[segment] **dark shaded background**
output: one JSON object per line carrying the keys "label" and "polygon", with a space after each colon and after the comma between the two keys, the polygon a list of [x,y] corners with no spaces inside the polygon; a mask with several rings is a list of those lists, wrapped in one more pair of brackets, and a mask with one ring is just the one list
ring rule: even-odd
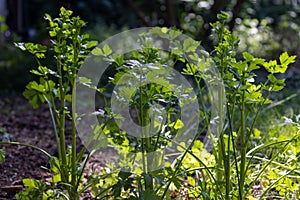
{"label": "dark shaded background", "polygon": [[[203,46],[208,50],[212,50],[214,43],[211,34],[211,28],[209,24],[215,21],[217,14],[221,11],[227,11],[232,15],[228,23],[228,28],[240,37],[240,52],[247,51],[255,55],[269,59],[275,58],[284,51],[288,51],[289,54],[295,54],[299,56],[300,36],[300,0],[217,0],[213,1],[209,0],[88,0],[84,1],[64,0],[53,1],[41,0],[2,0],[1,9],[6,11],[0,21],[0,70],[1,78],[0,91],[22,91],[26,83],[33,78],[28,71],[35,67],[34,61],[29,54],[25,54],[13,46],[13,42],[30,41],[46,44],[50,43],[47,34],[46,23],[43,17],[46,12],[53,16],[57,16],[60,7],[63,6],[74,11],[74,15],[80,15],[81,18],[88,23],[84,31],[88,32],[92,38],[101,41],[108,37],[124,30],[138,27],[151,26],[165,26],[169,27],[174,26],[180,29],[185,33],[197,40],[201,40]],[[6,1],[6,9],[3,9],[5,4]],[[294,66],[298,66],[297,62]]]}

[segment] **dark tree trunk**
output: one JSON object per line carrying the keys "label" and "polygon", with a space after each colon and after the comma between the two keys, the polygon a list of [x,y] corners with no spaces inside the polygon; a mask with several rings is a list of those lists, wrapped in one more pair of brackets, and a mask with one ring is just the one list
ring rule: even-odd
{"label": "dark tree trunk", "polygon": [[177,24],[177,22],[174,9],[173,1],[171,0],[165,0],[166,7],[167,13],[167,25],[170,26],[176,26]]}
{"label": "dark tree trunk", "polygon": [[231,21],[229,23],[229,30],[232,31],[235,25],[235,20],[238,18],[241,11],[244,3],[248,1],[246,0],[238,0],[236,4],[233,9],[233,15]]}

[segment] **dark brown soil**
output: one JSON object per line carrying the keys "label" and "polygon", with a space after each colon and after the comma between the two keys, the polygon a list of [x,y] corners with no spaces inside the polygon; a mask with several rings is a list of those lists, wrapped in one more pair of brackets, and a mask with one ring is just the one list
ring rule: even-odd
{"label": "dark brown soil", "polygon": [[[44,105],[37,109],[33,109],[26,99],[20,95],[15,95],[3,96],[0,96],[0,129],[5,128],[8,133],[13,136],[13,141],[34,145],[39,147],[45,150],[52,155],[56,153],[56,145],[50,115],[47,105]],[[15,194],[23,189],[22,179],[27,178],[31,178],[41,180],[45,180],[52,175],[44,168],[48,166],[48,157],[31,148],[13,145],[4,145],[2,146],[5,150],[5,162],[0,163],[0,200],[5,199],[14,199]],[[104,166],[107,159],[92,158],[88,166],[91,166],[100,168]],[[107,155],[103,155],[103,158],[107,158]],[[67,139],[70,137],[67,134]],[[4,134],[0,132],[1,135]]]}
{"label": "dark brown soil", "polygon": [[[47,106],[42,106],[41,108],[34,110],[22,96],[15,95],[7,97],[0,97],[0,128],[5,128],[8,134],[13,135],[13,141],[16,141],[37,146],[45,150],[50,153],[54,153],[55,149],[55,140],[53,136],[51,123]],[[47,166],[48,162],[48,158],[40,152],[27,147],[11,145],[5,145],[4,147],[6,154],[5,162],[0,163],[0,199],[13,199],[14,195],[22,189],[22,179],[24,178],[45,179],[49,174],[46,170],[41,168],[43,166]]]}

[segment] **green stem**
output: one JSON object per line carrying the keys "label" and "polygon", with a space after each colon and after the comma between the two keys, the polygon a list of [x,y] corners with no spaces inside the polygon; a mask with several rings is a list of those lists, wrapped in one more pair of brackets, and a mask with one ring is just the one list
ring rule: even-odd
{"label": "green stem", "polygon": [[[60,53],[57,57],[57,69],[59,77],[58,79],[59,83],[59,91],[60,95],[59,98],[61,105],[61,107],[59,113],[59,130],[60,142],[61,152],[62,172],[61,177],[62,175],[62,181],[64,182],[68,182],[68,173],[66,169],[67,165],[66,152],[65,133],[65,93],[63,85],[63,81],[62,64],[61,56]],[[58,41],[59,39],[58,43],[61,44],[61,40],[59,37]]]}
{"label": "green stem", "polygon": [[[82,175],[83,177],[84,170],[88,161],[94,152],[95,151],[91,151],[84,160],[82,164],[81,165],[78,176],[79,178],[77,182],[75,188],[79,188],[79,186],[81,182],[79,180],[81,180]],[[78,193],[79,195],[86,191],[89,187],[88,185],[79,190]]]}
{"label": "green stem", "polygon": [[6,145],[4,144],[11,145],[18,145],[28,147],[36,150],[42,153],[48,157],[49,158],[53,157],[49,154],[49,153],[42,149],[36,146],[35,146],[28,144],[17,142],[0,142],[0,145]]}
{"label": "green stem", "polygon": [[244,103],[245,97],[245,89],[242,94],[241,111],[241,127],[240,132],[241,138],[240,136],[241,148],[241,154],[240,173],[240,183],[239,188],[240,194],[239,199],[242,200],[244,199],[244,186],[246,171],[245,173],[246,163],[246,143],[245,138],[246,140],[245,125],[245,101]]}
{"label": "green stem", "polygon": [[[229,129],[231,137],[232,146],[233,150],[233,153],[235,165],[237,177],[238,185],[240,185],[240,176],[238,166],[236,150],[235,142],[233,132],[232,121],[231,116],[229,112],[229,106],[227,103],[227,113],[228,117]],[[242,196],[241,191],[240,189],[239,192],[239,196]],[[229,143],[228,146],[230,143],[229,141]],[[229,139],[230,141],[230,138]]]}
{"label": "green stem", "polygon": [[[218,132],[220,133],[219,137],[218,146],[219,152],[218,150],[217,163],[218,167],[222,167],[222,161],[223,161],[225,181],[225,198],[226,200],[230,200],[230,189],[231,191],[230,184],[230,173],[231,169],[230,162],[230,153],[229,155],[230,149],[230,144],[231,134],[228,134],[228,148],[226,152],[224,138],[224,133],[222,124],[220,123],[219,125],[219,130]],[[221,69],[220,71],[222,80],[224,77],[224,70],[225,72],[227,66],[226,65],[224,61],[225,57],[226,57],[225,52],[222,52],[220,65]],[[220,116],[220,121],[221,122],[223,118],[223,102],[219,101],[219,105],[220,112],[219,110]],[[218,36],[221,41],[219,41],[219,44],[223,42],[223,40],[224,28],[222,28],[222,29]],[[217,172],[217,177],[218,181],[222,180],[222,174],[219,172]],[[224,95],[222,91],[218,91],[218,95],[222,100]],[[223,21],[221,27],[225,27],[224,26],[225,22]]]}
{"label": "green stem", "polygon": [[266,97],[262,103],[260,105],[258,109],[255,114],[254,118],[250,127],[250,129],[249,133],[246,138],[246,144],[249,140],[252,132],[253,132],[254,128],[255,125],[258,117],[261,111],[267,100],[270,95],[270,91],[268,91],[268,93]]}
{"label": "green stem", "polygon": [[162,132],[162,128],[164,124],[164,119],[163,119],[160,126],[160,129],[157,134],[157,138],[155,142],[154,149],[156,151],[158,147],[159,140]]}
{"label": "green stem", "polygon": [[[72,150],[71,159],[71,172],[72,170],[71,176],[72,194],[74,199],[78,199],[79,198],[77,194],[77,189],[76,185],[77,179],[80,180],[80,177],[77,177],[76,164],[77,166],[77,153],[76,149],[77,145],[76,138],[76,112],[75,114],[76,108],[76,101],[72,100],[72,131],[71,146]],[[73,68],[71,76],[71,87],[73,88],[72,93],[72,98],[76,100],[76,90],[75,83],[78,65],[78,53],[77,42],[77,38],[79,34],[78,28],[76,34],[72,37],[73,42],[73,46],[72,46],[74,54],[73,59]]]}
{"label": "green stem", "polygon": [[[54,100],[54,99],[52,95],[51,96],[51,101],[49,101],[45,95],[44,94],[44,99],[45,99],[48,105],[51,118],[54,129],[55,137],[58,151],[58,155],[60,159],[61,157],[61,150],[59,140],[58,132],[57,127],[57,123],[56,125],[57,119],[58,117],[55,109],[55,105],[52,104],[54,103],[50,103],[55,101]],[[54,109],[54,113],[53,111]]]}
{"label": "green stem", "polygon": [[[72,112],[72,140],[71,138],[72,146],[71,144],[72,152],[71,162],[72,167],[71,184],[73,188],[73,195],[75,195],[77,190],[76,183],[77,179],[80,180],[80,177],[77,178],[76,168],[77,162],[77,153],[76,148],[77,144],[76,143],[76,117],[75,112]],[[72,109],[76,110],[76,102],[74,101],[72,101]],[[73,87],[73,97],[76,97],[76,87]]]}
{"label": "green stem", "polygon": [[[49,108],[49,110],[51,117],[54,130],[56,141],[58,151],[58,155],[60,159],[61,157],[61,148],[60,148],[58,132],[57,128],[57,124],[59,124],[58,115],[56,108],[55,102],[54,99],[53,92],[54,91],[49,91],[50,97],[50,101],[44,94],[43,96],[47,103]],[[49,80],[48,76],[45,77],[47,85],[49,89],[50,90],[51,86],[50,88]],[[39,66],[42,66],[40,61],[39,61],[38,57],[35,56],[35,59]],[[54,109],[54,113],[53,111]]]}
{"label": "green stem", "polygon": [[[141,138],[141,144],[142,158],[143,170],[145,171],[146,164],[144,156],[144,138]],[[139,108],[138,110],[137,106],[135,106],[135,110],[137,117],[138,122],[141,126],[142,122],[141,109],[141,107],[139,112]],[[138,106],[141,106],[141,102],[140,105]]]}
{"label": "green stem", "polygon": [[[226,158],[225,146],[222,131],[223,128],[221,123],[220,123],[218,128],[219,128],[218,132],[220,133],[220,139],[218,142],[219,147],[218,149],[222,151],[217,151],[215,154],[216,158],[217,166],[221,168],[222,167],[222,163],[224,160],[224,167],[227,186],[226,189],[226,199],[228,200],[229,195],[230,185],[230,163],[228,158]],[[196,74],[192,74],[195,80],[197,85],[198,91],[197,95],[200,101],[201,107],[205,116],[205,121],[207,129],[208,135],[212,135],[210,128],[210,123],[209,118],[204,102],[203,95],[202,93],[203,89],[200,84],[200,80],[197,78]],[[223,105],[223,102],[219,101],[219,107],[221,116],[219,116],[221,120],[223,118],[222,113],[223,115],[222,109]],[[223,180],[222,179],[222,174],[221,170],[216,172],[217,180],[219,181]],[[223,99],[223,93],[222,91],[218,91],[220,99]],[[220,65],[223,65],[223,61],[222,64]]]}
{"label": "green stem", "polygon": [[[143,126],[144,123],[142,122],[144,122],[143,117],[143,110],[142,112],[143,108],[141,107],[140,108],[140,115],[141,115],[140,117],[141,123],[140,123],[142,127],[142,131],[141,135],[142,133],[141,144],[142,156],[143,170],[146,174],[147,170],[147,165],[145,157],[146,157],[146,153],[145,155],[146,149],[146,142],[144,137]],[[140,103],[140,106],[143,106],[141,104],[143,103]]]}
{"label": "green stem", "polygon": [[300,174],[300,171],[296,170],[296,168],[294,168],[290,167],[285,164],[282,164],[273,160],[271,160],[264,158],[256,156],[247,156],[247,158],[251,158],[262,161],[266,162],[270,162],[268,163],[276,165],[286,170],[294,170],[295,173]]}
{"label": "green stem", "polygon": [[[224,137],[223,139],[224,133],[223,128],[223,124],[221,123],[223,118],[223,102],[219,101],[219,106],[220,112],[219,110],[220,116],[219,115],[220,119],[219,130],[218,132],[223,134],[220,134],[221,144],[222,153],[224,157],[224,164],[225,182],[226,191],[225,194],[225,198],[226,200],[230,200],[230,174],[231,169],[230,160],[230,148],[231,136],[230,132],[228,135],[227,148],[228,148],[226,153],[226,151],[224,141]],[[221,91],[219,91],[219,95],[221,98],[219,99],[223,99],[223,92]]]}
{"label": "green stem", "polygon": [[[143,102],[142,103],[143,95],[143,89],[141,85],[142,83],[142,70],[140,70],[140,78],[139,83],[140,85],[139,90],[140,94],[139,109],[138,109],[136,105],[135,108],[139,124],[141,127],[141,132],[142,130],[141,137],[141,145],[142,157],[143,173],[146,173],[147,171],[147,167],[146,158],[145,160],[146,154],[145,155],[146,147],[145,149],[146,143],[146,141],[145,141],[143,129],[144,125],[144,121]],[[143,187],[140,181],[138,185],[139,191],[143,191]],[[144,178],[144,184],[145,190],[147,187],[146,178],[145,180]],[[141,193],[140,195],[142,195]]]}

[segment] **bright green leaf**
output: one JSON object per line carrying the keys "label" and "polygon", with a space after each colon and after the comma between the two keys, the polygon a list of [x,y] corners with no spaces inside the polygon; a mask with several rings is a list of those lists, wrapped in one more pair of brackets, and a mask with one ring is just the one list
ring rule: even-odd
{"label": "bright green leaf", "polygon": [[187,177],[188,181],[188,182],[191,186],[195,187],[196,186],[196,182],[194,178],[190,176]]}
{"label": "bright green leaf", "polygon": [[27,187],[32,188],[36,188],[36,185],[34,180],[32,179],[26,178],[22,180],[24,186]]}
{"label": "bright green leaf", "polygon": [[246,52],[245,53],[244,51],[243,56],[246,61],[252,61],[254,58],[250,53]]}
{"label": "bright green leaf", "polygon": [[226,21],[230,16],[229,13],[223,11],[219,14],[217,14],[217,16],[218,20],[222,21]]}
{"label": "bright green leaf", "polygon": [[171,38],[171,39],[175,39],[176,38],[180,35],[182,34],[182,32],[178,30],[171,29],[169,33]]}
{"label": "bright green leaf", "polygon": [[191,38],[188,38],[184,40],[183,47],[184,52],[195,52],[200,44],[200,43],[196,41]]}
{"label": "bright green leaf", "polygon": [[166,36],[168,35],[166,34],[168,30],[166,27],[161,27],[163,28],[157,27],[155,27],[153,28],[149,31],[153,34],[157,35],[162,38],[167,38]]}
{"label": "bright green leaf", "polygon": [[91,83],[91,79],[90,79],[86,77],[79,77],[79,83],[80,83],[84,85],[90,85]]}
{"label": "bright green leaf", "polygon": [[183,127],[184,125],[184,123],[179,119],[177,119],[176,122],[173,122],[169,124],[169,126],[175,128],[173,129],[177,130]]}
{"label": "bright green leaf", "polygon": [[111,54],[112,52],[112,50],[106,43],[103,47],[103,52],[105,56],[107,56]]}
{"label": "bright green leaf", "polygon": [[260,130],[259,130],[255,128],[253,132],[255,138],[258,139],[260,138],[260,132],[261,134]]}
{"label": "bright green leaf", "polygon": [[95,48],[90,52],[95,56],[100,56],[104,55],[102,50],[100,49],[102,48],[97,47]]}
{"label": "bright green leaf", "polygon": [[296,56],[289,56],[287,52],[285,52],[281,54],[279,58],[281,65],[288,65],[295,62],[295,60]]}

